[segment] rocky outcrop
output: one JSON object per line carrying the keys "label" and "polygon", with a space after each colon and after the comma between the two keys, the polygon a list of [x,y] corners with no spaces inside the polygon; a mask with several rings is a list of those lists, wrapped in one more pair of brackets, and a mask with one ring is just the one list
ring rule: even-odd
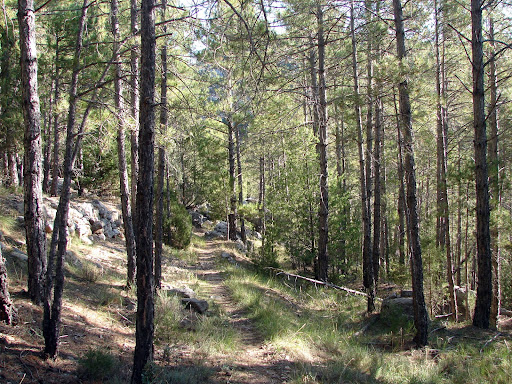
{"label": "rocky outcrop", "polygon": [[[95,240],[102,240],[116,238],[122,236],[122,223],[120,210],[112,206],[110,206],[96,199],[89,201],[75,201],[70,203],[67,225],[68,235],[74,235],[79,238],[84,242],[90,244]],[[45,230],[49,235],[53,230],[53,225],[55,218],[58,205],[58,198],[45,197],[43,211],[45,218]],[[21,204],[18,209],[21,214],[23,213],[23,205]],[[22,215],[18,221],[20,225],[24,224]]]}

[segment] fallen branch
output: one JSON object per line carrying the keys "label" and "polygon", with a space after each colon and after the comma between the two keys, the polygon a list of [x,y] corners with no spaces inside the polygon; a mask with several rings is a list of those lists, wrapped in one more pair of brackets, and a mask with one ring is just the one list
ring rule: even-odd
{"label": "fallen branch", "polygon": [[[343,291],[352,294],[360,296],[368,297],[368,294],[363,292],[326,282],[294,274],[289,273],[279,269],[271,267],[267,267],[266,269],[276,272],[275,275],[278,276],[284,276],[288,278],[288,279],[293,278],[296,280],[298,279],[303,280],[315,285],[315,286],[319,285],[334,289]],[[374,299],[381,302],[383,300],[379,298]]]}
{"label": "fallen branch", "polygon": [[482,353],[486,346],[495,340],[500,336],[503,335],[499,332],[497,332],[492,338],[486,341],[480,350],[480,353]]}

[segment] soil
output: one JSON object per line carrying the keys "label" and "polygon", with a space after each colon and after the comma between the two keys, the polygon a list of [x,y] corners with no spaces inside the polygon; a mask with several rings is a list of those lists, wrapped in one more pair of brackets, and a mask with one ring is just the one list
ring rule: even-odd
{"label": "soil", "polygon": [[[109,280],[108,276],[121,276],[124,272],[124,245],[122,240],[97,241],[93,247],[74,248],[74,252],[79,260],[88,260],[96,269],[91,272],[93,276],[77,275],[78,268],[67,270],[59,352],[57,359],[45,359],[42,353],[44,345],[41,328],[42,318],[42,308],[31,303],[26,293],[26,264],[10,256],[10,252],[15,249],[23,249],[24,237],[22,229],[8,231],[2,227],[4,251],[9,270],[9,289],[18,314],[18,322],[13,327],[0,322],[0,383],[112,383],[129,383],[134,348],[135,310],[134,291],[125,288],[118,277]],[[271,344],[265,342],[253,323],[236,304],[224,282],[224,276],[217,259],[221,257],[218,248],[222,242],[206,240],[204,248],[198,250],[198,261],[192,266],[184,266],[183,261],[167,260],[163,266],[164,285],[167,279],[171,279],[177,268],[186,268],[189,272],[194,273],[206,288],[201,294],[209,297],[208,301],[214,302],[229,319],[229,325],[240,335],[237,353],[196,354],[191,346],[183,343],[165,347],[155,346],[155,365],[180,370],[201,365],[208,371],[208,376],[196,382],[221,383],[253,383],[257,384],[282,383],[289,381],[293,366],[288,357],[275,350]],[[81,369],[80,360],[91,350],[111,351],[119,367],[113,381],[111,377],[95,380],[85,376]],[[12,195],[0,201],[1,215],[14,216],[13,203],[20,199]],[[95,282],[94,272],[100,274],[100,278]]]}

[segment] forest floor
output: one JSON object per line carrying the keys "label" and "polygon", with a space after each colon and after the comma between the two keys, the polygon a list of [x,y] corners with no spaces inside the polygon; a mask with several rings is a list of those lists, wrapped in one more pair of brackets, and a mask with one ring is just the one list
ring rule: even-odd
{"label": "forest floor", "polygon": [[[43,358],[44,341],[41,330],[42,308],[31,303],[26,292],[26,262],[14,256],[18,249],[23,251],[25,242],[23,229],[15,223],[16,205],[22,203],[21,197],[14,195],[1,197],[0,210],[4,246],[3,253],[7,261],[11,297],[17,310],[18,321],[14,327],[0,323],[0,383],[28,383],[129,382],[134,345],[136,299],[134,289],[126,290],[124,282],[124,242],[119,239],[96,241],[91,247],[75,239],[71,240],[69,256],[66,261],[66,276],[59,355],[55,360]],[[293,364],[285,354],[279,352],[270,344],[266,342],[253,323],[236,303],[225,284],[220,254],[226,241],[203,241],[204,230],[193,235],[201,245],[186,252],[187,261],[171,255],[167,247],[163,267],[162,294],[157,298],[155,344],[155,366],[162,368],[153,375],[160,375],[163,382],[260,383],[279,383],[287,381]],[[198,295],[209,302],[210,310],[203,316],[181,308],[176,297],[171,298],[172,322],[169,327],[164,318],[170,314],[161,311],[167,299],[165,291],[175,287],[187,287],[192,285]],[[181,334],[178,341],[173,337],[177,333]],[[228,329],[227,336],[217,337],[223,333]],[[212,343],[211,334],[217,334]],[[174,374],[164,373],[174,369]],[[199,335],[200,330],[208,335]]]}
{"label": "forest floor", "polygon": [[[294,383],[374,383],[381,384],[412,383],[509,383],[512,378],[512,337],[508,331],[484,331],[475,329],[468,322],[456,324],[436,320],[431,324],[428,347],[418,350],[411,347],[412,327],[382,325],[377,315],[366,316],[364,299],[343,293],[300,284],[268,275],[254,268],[249,258],[236,250],[235,243],[219,240],[205,240],[203,230],[196,230],[188,250],[176,250],[164,246],[162,288],[155,298],[154,362],[146,373],[147,383],[237,383],[241,384]],[[59,354],[55,360],[43,358],[44,341],[41,330],[42,308],[32,304],[26,295],[26,261],[15,254],[25,250],[24,230],[17,224],[18,208],[23,198],[19,195],[3,192],[0,196],[0,227],[2,235],[3,254],[7,262],[11,295],[18,312],[18,323],[12,327],[0,322],[0,383],[129,383],[133,360],[136,300],[135,290],[125,288],[125,247],[122,239],[97,240],[89,246],[75,238],[71,239],[67,260]],[[203,315],[184,308],[180,297],[171,292],[175,289],[192,289],[198,298],[208,301],[209,310]]]}

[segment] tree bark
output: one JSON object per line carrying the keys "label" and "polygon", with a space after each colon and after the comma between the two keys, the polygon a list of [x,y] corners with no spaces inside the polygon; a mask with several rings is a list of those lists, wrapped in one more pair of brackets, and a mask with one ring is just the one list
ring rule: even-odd
{"label": "tree bark", "polygon": [[23,97],[23,108],[25,128],[24,141],[25,152],[24,179],[24,213],[28,263],[28,293],[33,303],[38,304],[42,303],[43,294],[44,276],[46,269],[46,243],[45,222],[43,213],[42,188],[42,163],[40,115],[40,105],[38,93],[37,69],[36,34],[34,7],[34,0],[18,0],[18,18],[20,29],[21,70]]}
{"label": "tree bark", "polygon": [[365,159],[363,144],[363,138],[362,129],[359,84],[357,62],[357,46],[355,37],[354,4],[351,0],[351,12],[350,19],[352,47],[352,66],[353,72],[354,92],[356,97],[355,108],[356,125],[358,146],[359,161],[361,202],[363,233],[363,284],[368,295],[367,308],[368,312],[373,312],[375,309],[375,294],[371,243],[370,224],[370,219],[368,211],[368,199],[366,182]]}
{"label": "tree bark", "polygon": [[417,332],[413,340],[419,348],[428,344],[428,316],[425,304],[423,288],[423,271],[419,227],[418,206],[416,192],[415,161],[414,163],[412,119],[407,80],[403,72],[403,62],[406,56],[405,41],[405,37],[402,8],[400,0],[393,0],[397,45],[397,54],[400,64],[401,78],[399,86],[400,116],[403,130],[404,140],[405,162],[405,172],[407,191],[406,199],[408,214],[406,215],[407,221],[409,245],[411,256],[411,267],[413,298],[414,324]]}
{"label": "tree bark", "polygon": [[[139,57],[140,59],[139,45],[137,40],[139,35],[138,14],[138,0],[130,0],[130,29],[133,41],[130,54],[130,66],[131,70],[130,79],[130,93],[131,115],[133,127],[130,134],[131,148],[131,188],[132,210],[135,210],[136,205],[137,187],[137,180],[139,172],[138,147],[139,115],[139,105],[140,101],[139,90]],[[136,226],[135,221],[132,225]]]}
{"label": "tree bark", "polygon": [[60,50],[59,46],[60,38],[56,33],[55,40],[56,47],[55,50],[55,59],[56,63],[55,70],[55,80],[54,99],[55,109],[53,119],[53,148],[52,171],[52,179],[50,191],[51,196],[58,196],[58,183],[60,164],[60,140],[59,117],[58,105],[60,97],[60,69],[59,64]]}
{"label": "tree bark", "polygon": [[434,2],[435,10],[435,43],[436,65],[437,120],[437,216],[437,227],[436,244],[441,250],[445,250],[447,263],[446,264],[446,269],[449,292],[450,306],[452,315],[451,319],[457,321],[458,317],[452,256],[452,251],[450,233],[447,176],[447,113],[444,101],[446,98],[446,92],[444,84],[444,65],[440,53],[440,34],[439,21],[440,15],[437,0]]}
{"label": "tree bark", "polygon": [[237,212],[236,180],[235,169],[235,149],[234,132],[237,128],[231,118],[231,116],[227,117],[228,139],[228,152],[229,174],[229,181],[230,203],[230,211],[228,214],[228,239],[236,242],[237,236],[236,220]]}
{"label": "tree bark", "polygon": [[397,145],[398,149],[397,154],[397,173],[399,186],[397,210],[398,210],[398,241],[399,265],[405,265],[405,235],[406,231],[405,226],[405,192],[404,181],[403,158],[403,137],[401,132],[398,108],[395,96],[394,97],[395,114],[397,117]]}
{"label": "tree bark", "polygon": [[[242,172],[241,151],[240,126],[238,125],[235,131],[235,144],[237,167],[238,193],[238,202],[240,206],[243,204],[243,179]],[[245,225],[245,221],[243,217],[240,217],[240,223],[241,239],[244,244],[248,243],[247,242],[246,232]]]}
{"label": "tree bark", "polygon": [[[85,111],[79,133],[75,134],[75,128],[77,101],[78,79],[80,68],[80,60],[83,44],[83,34],[85,27],[87,12],[89,6],[88,0],[84,0],[80,16],[73,63],[73,69],[69,94],[69,104],[65,150],[63,183],[52,234],[45,284],[43,331],[45,342],[45,354],[53,358],[57,356],[62,303],[62,298],[64,283],[64,258],[67,247],[67,225],[73,162],[78,148],[89,109]],[[55,263],[55,286],[53,290],[53,267]],[[51,299],[52,290],[54,294],[53,303]],[[72,147],[75,142],[75,149]]]}
{"label": "tree bark", "polygon": [[8,284],[7,271],[5,264],[5,259],[3,258],[1,248],[0,249],[0,321],[4,321],[7,325],[13,324],[14,321],[15,309],[11,300],[8,288]]}
{"label": "tree bark", "polygon": [[[165,162],[165,149],[162,143],[158,149],[158,174],[157,178],[156,207],[155,234],[155,288],[161,289],[161,278],[162,272],[161,265],[162,261],[163,243],[164,199],[164,184]],[[165,39],[161,51],[161,63],[162,71],[161,75],[160,110],[160,128],[161,134],[165,138],[160,142],[164,143],[167,130],[168,117],[167,112],[167,45]],[[164,21],[162,34],[165,36],[167,32],[167,28],[165,23],[166,13],[166,0],[162,0],[161,6],[162,20]]]}
{"label": "tree bark", "polygon": [[141,17],[141,80],[140,115],[139,146],[139,175],[137,183],[136,219],[137,281],[136,345],[134,355],[134,361],[131,384],[142,384],[143,371],[147,363],[153,359],[154,309],[153,243],[153,200],[155,116],[154,105],[156,39],[155,34],[155,0],[142,0]]}
{"label": "tree bark", "polygon": [[490,215],[487,157],[487,144],[484,85],[483,39],[482,34],[482,0],[471,0],[472,40],[472,65],[473,87],[473,102],[475,169],[476,203],[476,230],[477,246],[478,276],[477,293],[473,323],[477,327],[487,329],[490,325],[490,310],[492,298],[492,278],[490,236]]}
{"label": "tree bark", "polygon": [[489,62],[490,68],[489,72],[490,104],[489,118],[490,136],[488,143],[489,156],[489,179],[490,209],[496,213],[490,224],[490,235],[492,258],[492,297],[490,319],[490,325],[493,329],[497,327],[497,320],[501,305],[500,268],[499,230],[497,212],[500,205],[501,196],[499,185],[499,172],[498,139],[499,126],[498,115],[498,98],[497,75],[495,55],[496,51],[495,45],[494,26],[494,21],[491,16],[489,20],[490,32],[489,36],[491,47],[490,58]]}
{"label": "tree bark", "polygon": [[120,33],[119,30],[119,4],[118,0],[111,0],[111,25],[114,42],[114,51],[113,60],[115,64],[115,78],[114,82],[115,94],[115,102],[118,128],[117,133],[118,168],[119,168],[120,188],[120,193],[127,257],[127,287],[131,287],[135,279],[135,236],[133,227],[132,212],[126,155],[125,136],[125,112],[123,98],[122,68],[119,50]]}
{"label": "tree bark", "polygon": [[318,38],[318,58],[319,98],[319,120],[318,131],[319,135],[318,148],[320,167],[320,180],[319,209],[318,213],[319,217],[318,264],[318,274],[317,278],[322,281],[327,281],[328,277],[328,255],[327,251],[328,237],[328,216],[329,210],[328,185],[327,150],[327,124],[328,126],[326,91],[325,58],[325,44],[323,26],[323,11],[319,2],[317,8]]}

